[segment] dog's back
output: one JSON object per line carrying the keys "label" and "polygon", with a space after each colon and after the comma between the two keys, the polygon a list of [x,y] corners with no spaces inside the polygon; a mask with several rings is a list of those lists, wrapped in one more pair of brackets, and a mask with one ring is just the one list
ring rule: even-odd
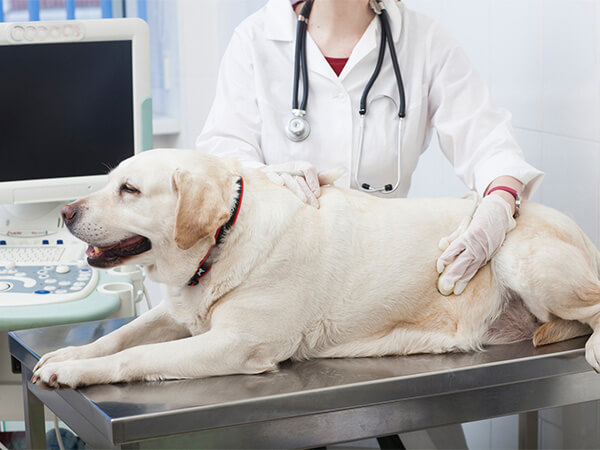
{"label": "dog's back", "polygon": [[[598,252],[573,221],[553,209],[530,202],[525,204],[516,229],[511,232],[491,263],[482,268],[460,296],[443,296],[437,291],[435,262],[440,253],[436,243],[458,226],[470,207],[470,200],[444,199],[411,199],[381,200],[343,189],[324,188],[319,212],[306,208],[309,220],[296,219],[299,230],[311,227],[319,230],[313,250],[320,255],[308,264],[314,269],[302,291],[317,305],[311,320],[307,322],[303,340],[294,356],[298,358],[321,356],[361,356],[479,349],[485,344],[510,342],[531,338],[540,325],[558,317],[586,321],[600,311],[600,283],[598,279]],[[553,322],[550,341],[581,335],[588,328],[567,323]],[[584,308],[576,306],[591,296],[593,301]],[[290,230],[290,237],[300,231]],[[582,294],[583,286],[587,286],[586,295]]]}

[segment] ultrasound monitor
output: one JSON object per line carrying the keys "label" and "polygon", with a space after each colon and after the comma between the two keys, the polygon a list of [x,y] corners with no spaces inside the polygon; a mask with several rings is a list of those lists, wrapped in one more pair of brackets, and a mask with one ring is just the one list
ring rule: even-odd
{"label": "ultrasound monitor", "polygon": [[16,204],[64,201],[78,198],[102,187],[106,182],[106,174],[121,161],[152,146],[149,58],[149,36],[147,24],[139,19],[104,19],[84,21],[10,23],[0,25],[0,204]]}

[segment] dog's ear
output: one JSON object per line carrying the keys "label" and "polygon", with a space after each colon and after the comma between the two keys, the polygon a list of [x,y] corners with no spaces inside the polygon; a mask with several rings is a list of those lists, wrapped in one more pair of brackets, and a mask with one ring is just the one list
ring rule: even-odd
{"label": "dog's ear", "polygon": [[181,250],[188,250],[200,240],[214,234],[218,228],[224,224],[229,218],[228,206],[224,198],[226,194],[226,183],[219,183],[217,178],[203,176],[178,168],[172,175],[172,185],[178,196],[174,233],[174,241]]}

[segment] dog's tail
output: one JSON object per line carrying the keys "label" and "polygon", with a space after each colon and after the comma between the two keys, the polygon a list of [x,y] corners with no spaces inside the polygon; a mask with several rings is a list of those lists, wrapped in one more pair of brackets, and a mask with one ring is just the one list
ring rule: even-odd
{"label": "dog's tail", "polygon": [[320,185],[325,185],[332,184],[344,175],[344,169],[331,169],[323,172],[319,172],[318,176]]}
{"label": "dog's tail", "polygon": [[591,334],[592,330],[588,325],[574,320],[566,320],[557,318],[540,326],[535,333],[533,339],[534,346],[541,346],[563,341]]}

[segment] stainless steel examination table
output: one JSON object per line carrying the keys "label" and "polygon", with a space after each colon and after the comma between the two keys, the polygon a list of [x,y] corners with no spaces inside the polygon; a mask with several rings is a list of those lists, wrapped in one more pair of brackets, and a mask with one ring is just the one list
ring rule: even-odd
{"label": "stainless steel examination table", "polygon": [[[45,448],[43,403],[93,448],[286,448],[311,447],[420,429],[600,399],[600,377],[586,363],[583,349],[586,337],[536,349],[529,342],[491,347],[480,353],[371,358],[315,360],[298,363],[284,362],[278,372],[260,375],[238,375],[203,379],[93,386],[76,390],[44,391],[30,384],[31,371],[40,355],[64,346],[85,344],[121,326],[131,319],[115,319],[75,325],[61,326],[12,332],[9,337],[11,354],[21,363],[29,448]],[[520,431],[532,430],[531,434],[519,433],[520,447],[535,445],[537,413],[527,413],[519,416]]]}

